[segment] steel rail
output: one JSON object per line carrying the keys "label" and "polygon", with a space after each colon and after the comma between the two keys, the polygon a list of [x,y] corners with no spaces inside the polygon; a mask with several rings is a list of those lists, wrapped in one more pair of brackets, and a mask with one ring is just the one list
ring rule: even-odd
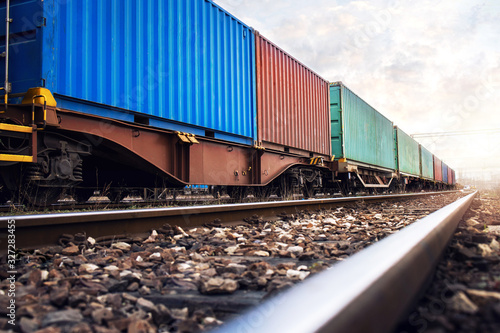
{"label": "steel rail", "polygon": [[8,220],[15,220],[16,234],[16,244],[18,248],[33,248],[56,243],[62,234],[74,234],[83,232],[94,237],[146,232],[159,227],[166,223],[183,227],[196,227],[215,220],[225,223],[239,222],[256,214],[265,219],[276,219],[276,215],[283,213],[291,214],[303,210],[329,208],[356,201],[377,202],[389,200],[395,200],[440,194],[445,192],[423,193],[353,197],[281,201],[220,205],[212,205],[185,207],[136,209],[109,211],[65,213],[11,216],[0,217],[0,251],[6,248]]}
{"label": "steel rail", "polygon": [[236,332],[289,332],[390,332],[401,317],[410,310],[418,293],[428,280],[463,215],[470,205],[476,192],[437,211],[373,245],[329,269],[310,278],[286,292],[266,302],[242,316],[216,330],[217,333]]}

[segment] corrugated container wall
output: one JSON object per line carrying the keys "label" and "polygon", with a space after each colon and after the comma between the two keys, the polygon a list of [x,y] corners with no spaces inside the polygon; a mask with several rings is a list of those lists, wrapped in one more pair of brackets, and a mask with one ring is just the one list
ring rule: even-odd
{"label": "corrugated container wall", "polygon": [[345,158],[349,160],[372,165],[376,167],[387,168],[392,170],[396,169],[394,138],[393,131],[393,123],[355,94],[340,82],[330,84],[331,135],[332,153],[336,159]]}
{"label": "corrugated container wall", "polygon": [[430,180],[434,179],[433,158],[433,156],[431,152],[424,147],[424,146],[420,145],[420,155],[421,173],[422,177]]}
{"label": "corrugated container wall", "polygon": [[[205,129],[246,138],[249,143],[256,138],[255,71],[255,43],[253,30],[210,1],[204,0],[105,0],[66,1],[54,0],[12,0],[11,48],[10,71],[13,93],[23,93],[29,88],[44,85],[55,95],[59,107],[125,120],[135,121],[132,111],[152,116],[153,120],[169,120],[172,128],[179,129],[179,123],[193,125],[199,130],[196,134],[205,134]],[[5,0],[0,15],[5,18]],[[0,76],[6,75],[2,64]],[[5,23],[1,27],[5,36]]]}
{"label": "corrugated container wall", "polygon": [[442,178],[443,183],[448,183],[448,168],[449,170],[448,166],[444,163],[442,163],[442,174],[443,180]]}
{"label": "corrugated container wall", "polygon": [[330,149],[329,83],[311,70],[265,38],[256,33],[256,55],[258,122],[258,141],[262,142],[265,147],[281,149],[289,147],[301,150],[306,153],[311,152],[330,156]]}
{"label": "corrugated container wall", "polygon": [[455,170],[452,170],[452,176],[453,182],[452,180],[452,185],[456,185],[456,174]]}
{"label": "corrugated container wall", "polygon": [[434,180],[437,181],[443,181],[442,164],[441,160],[434,155],[433,154],[434,164]]}
{"label": "corrugated container wall", "polygon": [[420,175],[420,166],[419,145],[416,141],[395,125],[394,130],[395,142],[397,149],[397,158],[398,168],[399,172],[419,177]]}
{"label": "corrugated container wall", "polygon": [[453,171],[449,166],[448,169],[448,174],[447,181],[448,179],[448,184],[452,185],[453,183]]}

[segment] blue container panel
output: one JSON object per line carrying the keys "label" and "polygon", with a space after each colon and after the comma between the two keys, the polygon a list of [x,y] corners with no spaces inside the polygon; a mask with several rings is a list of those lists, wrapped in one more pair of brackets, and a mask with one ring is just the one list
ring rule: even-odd
{"label": "blue container panel", "polygon": [[444,163],[442,163],[442,171],[443,183],[448,183],[448,166]]}
{"label": "blue container panel", "polygon": [[[43,82],[41,73],[42,59],[42,39],[41,28],[43,25],[43,16],[42,5],[39,0],[31,1],[11,1],[10,16],[13,20],[10,25],[9,60],[9,80],[12,84],[13,93],[26,92],[28,88],[42,86]],[[0,25],[0,53],[5,52],[5,39],[6,31],[5,22],[6,14],[5,1],[0,2],[0,17],[2,21]],[[0,77],[2,88],[5,78],[5,57],[0,57]]]}
{"label": "blue container panel", "polygon": [[[13,91],[21,93],[33,86],[40,86],[43,81],[63,107],[69,101],[80,104],[78,111],[108,116],[110,112],[104,112],[102,107],[110,107],[115,112],[137,112],[172,121],[252,139],[256,139],[255,68],[255,36],[251,29],[210,1],[202,0],[107,0],[66,1],[52,0],[39,1],[13,0],[12,15],[15,21],[28,20],[34,24],[30,28],[29,43],[18,43],[18,56],[10,68]],[[36,16],[31,12],[41,12],[46,19],[46,27],[36,27]]]}

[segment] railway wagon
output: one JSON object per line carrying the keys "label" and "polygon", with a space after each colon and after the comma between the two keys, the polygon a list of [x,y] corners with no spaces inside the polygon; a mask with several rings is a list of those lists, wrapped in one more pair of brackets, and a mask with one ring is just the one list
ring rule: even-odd
{"label": "railway wagon", "polygon": [[396,175],[397,166],[395,157],[393,123],[350,90],[341,82],[330,83],[331,142],[332,154],[335,158],[334,167],[341,181],[343,191],[347,193],[363,189],[389,188]]}
{"label": "railway wagon", "polygon": [[436,183],[440,183],[443,181],[442,162],[437,156],[433,155],[434,167],[434,180]]}
{"label": "railway wagon", "polygon": [[442,180],[443,184],[447,185],[448,183],[449,168],[448,165],[443,162],[442,163]]}
{"label": "railway wagon", "polygon": [[284,150],[301,154],[308,154],[315,153],[319,156],[329,157],[331,153],[330,138],[329,83],[269,40],[256,32],[256,48],[257,102],[258,126],[257,131],[259,144],[268,149]]}
{"label": "railway wagon", "polygon": [[421,175],[424,180],[426,180],[433,181],[434,179],[433,154],[427,149],[422,145],[419,145],[420,152],[419,157],[420,155],[420,161]]}
{"label": "railway wagon", "polygon": [[398,181],[403,188],[418,189],[421,185],[420,180],[421,176],[419,143],[412,138],[397,126],[394,126],[394,137],[396,157],[397,168],[399,175]]}
{"label": "railway wagon", "polygon": [[257,144],[259,148],[281,154],[285,153],[298,155],[310,159],[310,166],[295,165],[287,169],[283,176],[281,186],[286,193],[288,185],[293,188],[302,187],[303,194],[308,197],[313,195],[317,191],[334,187],[334,181],[330,163],[331,157],[330,128],[329,93],[329,82],[304,65],[259,33],[255,31],[256,51],[257,125]]}
{"label": "railway wagon", "polygon": [[[286,115],[291,105],[259,112],[257,105],[257,81],[263,97],[278,93],[265,86],[270,81],[258,81],[256,62],[256,31],[208,0],[132,1],[103,1],[13,0],[0,4],[0,17],[6,17],[7,25],[0,25],[0,52],[6,51],[0,66],[0,77],[5,77],[4,102],[1,106],[0,134],[3,145],[0,149],[1,199],[6,200],[13,192],[39,205],[55,201],[64,190],[79,200],[85,200],[97,189],[109,189],[108,196],[117,201],[133,187],[183,187],[187,185],[212,185],[237,196],[250,186],[259,191],[266,185],[274,190],[304,189],[308,194],[318,185],[333,184],[329,155],[329,133],[324,130],[316,137],[320,143],[280,141],[274,136],[267,137],[256,123]],[[307,120],[310,105],[315,105],[314,120],[321,122],[321,114],[328,113],[327,86],[323,91],[323,102],[316,100],[324,80],[317,79],[318,84],[310,81],[315,90],[303,91],[303,98],[310,98],[310,104],[298,111]],[[291,130],[314,135],[320,123],[297,122]],[[303,65],[295,61],[297,72],[308,72],[294,82],[296,88],[314,74]],[[260,52],[260,63],[270,63],[274,53]],[[260,69],[260,79],[266,77]]]}

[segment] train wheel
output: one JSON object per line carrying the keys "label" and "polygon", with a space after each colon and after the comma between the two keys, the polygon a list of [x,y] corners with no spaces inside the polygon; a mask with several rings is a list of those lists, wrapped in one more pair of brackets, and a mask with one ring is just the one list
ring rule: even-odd
{"label": "train wheel", "polygon": [[119,203],[120,202],[126,197],[130,194],[128,191],[121,189],[117,189],[119,190],[111,191],[107,196],[111,202],[115,203]]}
{"label": "train wheel", "polygon": [[246,187],[236,186],[228,186],[227,189],[227,194],[232,198],[238,201],[240,201],[246,198],[247,196],[247,189]]}
{"label": "train wheel", "polygon": [[7,189],[6,186],[2,186],[0,190],[0,204],[4,204],[8,201],[12,199],[12,192]]}
{"label": "train wheel", "polygon": [[272,188],[269,186],[262,186],[264,187],[259,187],[255,188],[255,192],[257,197],[260,199],[262,199],[267,200],[270,196],[272,193]]}
{"label": "train wheel", "polygon": [[315,193],[315,191],[312,183],[306,182],[305,181],[303,188],[302,186],[302,190],[304,198],[309,198],[314,197]]}
{"label": "train wheel", "polygon": [[74,200],[78,203],[83,203],[87,202],[94,193],[94,189],[82,188],[75,188],[74,190],[73,188],[72,196]]}
{"label": "train wheel", "polygon": [[292,189],[290,185],[283,177],[279,188],[279,195],[283,200],[287,200],[293,197],[293,194]]}
{"label": "train wheel", "polygon": [[222,195],[223,191],[221,186],[210,186],[209,189],[209,193],[216,199],[220,199],[220,198]]}
{"label": "train wheel", "polygon": [[63,189],[62,187],[42,187],[35,184],[31,184],[27,186],[23,192],[23,196],[26,201],[30,204],[37,207],[41,207],[48,206],[57,202],[60,197],[62,193]]}
{"label": "train wheel", "polygon": [[40,175],[38,165],[30,165],[26,167],[17,165],[14,165],[9,169],[7,178],[4,174],[5,186],[16,195],[9,198],[15,200],[19,203],[25,203],[37,207],[41,207],[50,205],[58,201],[65,187],[65,184],[57,183],[48,183],[40,184],[40,182],[36,180]]}

